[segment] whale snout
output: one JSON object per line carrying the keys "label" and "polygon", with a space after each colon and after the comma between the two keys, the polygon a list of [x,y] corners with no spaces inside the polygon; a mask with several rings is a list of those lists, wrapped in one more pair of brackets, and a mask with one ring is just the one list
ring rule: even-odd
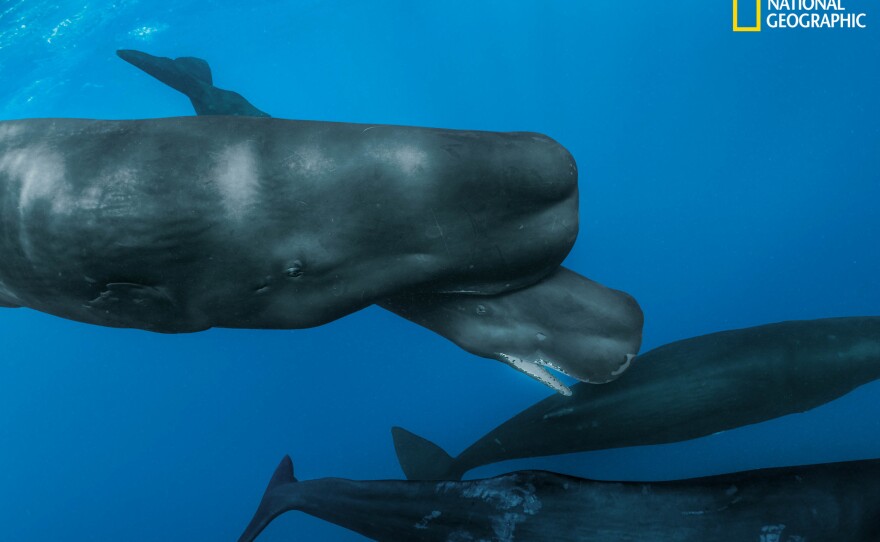
{"label": "whale snout", "polygon": [[515,161],[510,162],[517,164],[525,187],[532,197],[542,200],[564,200],[577,194],[578,180],[578,168],[574,156],[562,145],[550,137],[540,133],[518,132],[520,144],[513,149]]}

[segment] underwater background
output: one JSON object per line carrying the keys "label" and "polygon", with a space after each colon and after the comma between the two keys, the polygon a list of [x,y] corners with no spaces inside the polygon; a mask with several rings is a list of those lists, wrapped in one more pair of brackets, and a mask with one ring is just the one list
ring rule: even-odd
{"label": "underwater background", "polygon": [[[573,152],[580,169],[581,234],[565,265],[583,275],[636,296],[646,315],[644,349],[700,334],[785,320],[880,313],[880,3],[851,0],[853,8],[868,12],[868,29],[732,33],[729,0],[649,1],[271,1],[105,0],[46,2],[0,0],[0,120],[37,117],[137,118],[193,115],[189,100],[116,58],[115,49],[132,48],[163,56],[198,56],[210,62],[217,86],[237,91],[274,117],[504,131],[546,132]],[[290,452],[300,479],[334,476],[364,479],[402,478],[388,429],[399,424],[457,453],[490,429],[552,392],[502,364],[469,355],[439,336],[374,307],[316,329],[296,331],[213,330],[191,335],[162,335],[84,325],[24,309],[0,311],[0,541],[144,541],[235,540],[249,520],[279,459]],[[880,457],[880,381],[813,411],[684,443],[517,461],[476,469],[469,478],[537,467],[601,479],[669,479],[764,467]],[[296,512],[276,520],[259,540],[363,541],[361,536]]]}

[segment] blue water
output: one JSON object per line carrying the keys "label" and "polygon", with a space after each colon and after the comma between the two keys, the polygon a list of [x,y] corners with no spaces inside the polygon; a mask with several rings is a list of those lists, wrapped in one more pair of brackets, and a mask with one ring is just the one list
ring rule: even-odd
{"label": "blue water", "polygon": [[[580,167],[582,231],[565,265],[598,281],[634,294],[646,312],[645,348],[708,332],[785,320],[880,313],[880,4],[850,0],[869,13],[869,30],[732,33],[729,0],[665,2],[493,1],[305,1],[222,2],[108,0],[43,2],[0,0],[0,119],[35,117],[143,118],[193,114],[187,99],[114,57],[116,48],[134,48],[165,56],[199,56],[211,62],[217,86],[236,90],[276,117],[547,133],[571,149]],[[391,425],[406,426],[456,453],[491,428],[551,392],[501,364],[469,356],[442,338],[373,307],[316,330],[274,332],[225,330],[174,336],[92,327],[25,310],[0,310],[0,541],[150,541],[235,540],[252,514],[269,476],[284,453],[291,453],[300,479],[333,476],[368,479],[401,477],[389,435]],[[601,478],[660,479],[779,465],[880,457],[880,382],[814,411],[686,443],[515,462],[478,469],[472,477],[536,467]],[[261,541],[358,541],[359,535],[293,512],[272,523]]]}

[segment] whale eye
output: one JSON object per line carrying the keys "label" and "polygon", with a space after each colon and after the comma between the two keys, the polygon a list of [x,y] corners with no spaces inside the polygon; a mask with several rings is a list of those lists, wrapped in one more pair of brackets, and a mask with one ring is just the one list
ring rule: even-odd
{"label": "whale eye", "polygon": [[476,306],[476,313],[479,315],[483,315],[487,313],[487,309],[484,305],[480,304]]}
{"label": "whale eye", "polygon": [[295,260],[285,271],[286,275],[291,278],[300,278],[303,274],[303,263],[299,260]]}

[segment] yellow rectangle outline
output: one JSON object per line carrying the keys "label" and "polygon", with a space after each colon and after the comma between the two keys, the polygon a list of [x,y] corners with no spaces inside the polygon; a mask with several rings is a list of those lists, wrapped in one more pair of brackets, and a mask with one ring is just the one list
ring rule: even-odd
{"label": "yellow rectangle outline", "polygon": [[738,0],[733,0],[733,32],[761,32],[761,0],[756,0],[756,26],[742,27],[738,25]]}

